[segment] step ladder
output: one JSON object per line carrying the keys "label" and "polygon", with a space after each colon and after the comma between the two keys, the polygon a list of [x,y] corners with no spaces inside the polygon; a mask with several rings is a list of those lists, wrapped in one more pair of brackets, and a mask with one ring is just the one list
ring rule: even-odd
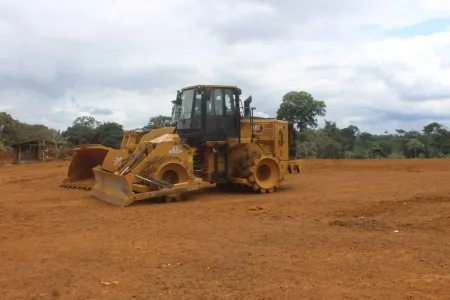
{"label": "step ladder", "polygon": [[[214,153],[214,165],[213,180],[218,183],[228,182],[229,157],[229,147],[227,143],[217,143],[213,149]],[[219,171],[219,166],[223,166],[222,171]]]}

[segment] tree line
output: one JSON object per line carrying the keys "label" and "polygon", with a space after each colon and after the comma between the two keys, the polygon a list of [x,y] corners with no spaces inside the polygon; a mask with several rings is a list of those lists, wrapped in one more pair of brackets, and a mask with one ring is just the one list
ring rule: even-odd
{"label": "tree line", "polygon": [[[43,139],[51,141],[58,145],[70,145],[74,146],[82,144],[102,144],[114,148],[119,148],[122,140],[124,127],[116,122],[101,122],[90,116],[83,116],[75,118],[71,125],[65,130],[56,130],[40,124],[28,124],[15,119],[9,114],[5,112],[0,112],[0,150],[10,150],[12,145],[16,143],[36,139]],[[142,128],[143,130],[158,127],[166,126],[171,118],[163,116],[150,117],[148,124]]]}
{"label": "tree line", "polygon": [[295,125],[297,153],[299,157],[336,159],[343,158],[367,159],[374,158],[439,158],[450,157],[450,132],[446,126],[436,122],[432,122],[424,126],[421,131],[413,130],[396,129],[394,133],[374,134],[367,132],[361,132],[357,126],[351,125],[340,129],[334,121],[325,120],[324,128],[318,128],[317,116],[326,117],[326,104],[322,101],[315,99],[310,93],[293,91],[284,95],[277,113],[277,118],[290,121]]}
{"label": "tree line", "polygon": [[[276,114],[277,119],[287,120],[293,123],[296,137],[297,156],[307,158],[329,158],[335,159],[344,158],[353,159],[388,158],[439,158],[450,157],[450,132],[445,125],[435,122],[426,125],[420,130],[414,130],[396,129],[394,133],[374,134],[359,131],[359,127],[352,125],[340,129],[334,121],[325,120],[324,127],[318,127],[318,117],[326,117],[326,102],[314,98],[311,94],[303,91],[291,91],[284,95]],[[5,112],[0,112],[0,148],[7,149],[16,142],[39,138],[49,139],[61,144],[77,145],[82,144],[101,144],[118,149],[122,140],[123,126],[115,122],[101,122],[90,116],[77,117],[65,131],[58,131],[39,124],[29,124],[21,122]],[[170,126],[171,117],[160,115],[151,117],[141,130]]]}

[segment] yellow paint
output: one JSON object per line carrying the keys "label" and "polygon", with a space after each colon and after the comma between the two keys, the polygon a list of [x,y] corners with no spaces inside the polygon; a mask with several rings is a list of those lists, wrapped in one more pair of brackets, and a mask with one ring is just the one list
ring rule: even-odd
{"label": "yellow paint", "polygon": [[[195,147],[181,144],[179,135],[173,133],[174,127],[158,129],[142,136],[135,132],[128,132],[124,138],[121,150],[109,151],[103,165],[111,165],[113,158],[119,154],[128,159],[132,157],[124,154],[131,151],[133,155],[139,154],[143,149],[147,149],[147,155],[142,157],[130,167],[130,172],[119,175],[125,169],[124,165],[112,167],[115,174],[103,171],[100,167],[94,168],[96,179],[92,195],[116,205],[126,206],[136,201],[155,197],[173,195],[179,196],[186,191],[198,189],[203,181],[214,182],[214,149],[218,142],[207,141],[202,149],[204,157],[202,159],[204,163],[201,170],[197,173],[198,179],[194,174],[194,161],[193,156],[199,151]],[[303,160],[289,160],[289,139],[288,122],[274,119],[253,119],[254,137],[251,136],[252,129],[250,120],[241,120],[241,138],[230,138],[220,143],[228,145],[230,153],[228,158],[229,164],[227,179],[229,183],[247,185],[255,191],[262,193],[276,191],[289,169],[294,172],[298,169],[303,171]],[[168,173],[175,174],[178,179],[177,183],[171,188],[163,187],[154,181],[145,183],[138,176],[148,179],[162,179]],[[225,164],[218,163],[218,172],[224,171]],[[225,157],[218,157],[219,161],[223,161]]]}
{"label": "yellow paint", "polygon": [[104,168],[116,172],[119,165],[118,161],[127,159],[129,157],[130,153],[137,154],[140,150],[138,146],[141,143],[148,142],[160,136],[172,133],[175,129],[175,127],[166,127],[164,128],[154,129],[150,132],[146,133],[134,130],[127,130],[123,132],[122,143],[121,141],[120,149],[116,149],[97,144],[87,145],[81,145],[76,149],[75,154],[72,158],[68,169],[67,176],[63,181],[62,186],[71,188],[76,187],[89,190],[94,183],[94,175],[92,168],[100,165]]}

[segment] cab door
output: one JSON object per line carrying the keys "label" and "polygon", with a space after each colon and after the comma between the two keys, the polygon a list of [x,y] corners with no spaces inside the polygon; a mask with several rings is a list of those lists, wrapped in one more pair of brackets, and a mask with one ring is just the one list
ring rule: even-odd
{"label": "cab door", "polygon": [[236,113],[237,108],[236,107],[234,91],[230,89],[224,89],[224,123],[226,135],[225,138],[237,138],[239,135],[239,129],[238,125],[239,119],[238,113]]}
{"label": "cab door", "polygon": [[237,137],[238,135],[237,117],[234,99],[234,93],[232,89],[212,88],[208,94],[205,103],[206,116],[205,129],[205,139],[211,141],[223,141],[228,137]]}
{"label": "cab door", "polygon": [[201,131],[202,127],[203,128],[202,124],[203,116],[202,118],[203,113],[202,100],[202,94],[197,91],[196,92],[194,98],[192,113],[192,118],[191,129]]}

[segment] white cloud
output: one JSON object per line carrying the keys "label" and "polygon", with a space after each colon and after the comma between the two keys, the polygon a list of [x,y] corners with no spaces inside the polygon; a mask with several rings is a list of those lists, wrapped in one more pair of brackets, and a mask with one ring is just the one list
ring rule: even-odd
{"label": "white cloud", "polygon": [[367,2],[359,0],[325,1],[318,2],[253,0],[243,1],[170,0],[162,2],[137,0],[119,1],[65,1],[63,5],[54,0],[41,0],[30,6],[24,1],[3,0],[0,4],[0,108],[29,123],[41,122],[49,126],[65,129],[77,115],[90,114],[102,121],[112,120],[131,128],[144,125],[150,116],[170,113],[176,90],[183,86],[200,83],[238,84],[246,95],[252,94],[259,116],[274,116],[284,93],[294,90],[305,90],[327,103],[327,119],[336,121],[340,127],[352,123],[365,130],[380,132],[397,128],[419,128],[430,121],[450,122],[445,112],[450,110],[450,32],[445,30],[429,35],[418,35],[405,38],[388,36],[386,31],[425,22],[434,18],[450,17],[449,1],[427,0],[408,0]]}

